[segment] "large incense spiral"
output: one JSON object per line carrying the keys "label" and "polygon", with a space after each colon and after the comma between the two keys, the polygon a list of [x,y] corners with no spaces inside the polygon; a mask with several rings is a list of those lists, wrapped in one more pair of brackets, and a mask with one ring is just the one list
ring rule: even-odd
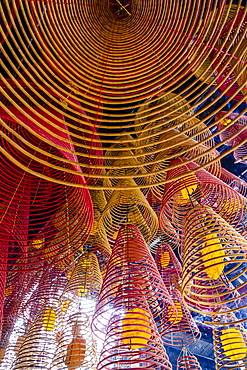
{"label": "large incense spiral", "polygon": [[[184,222],[184,244],[182,253],[183,267],[182,293],[184,297],[184,301],[190,309],[211,316],[216,313],[224,319],[224,314],[236,311],[241,315],[241,309],[246,308],[245,295],[245,289],[247,282],[238,279],[246,272],[246,259],[247,241],[240,234],[215,212],[209,207],[198,206],[193,208],[186,214]],[[244,316],[242,320],[246,320]]]}
{"label": "large incense spiral", "polygon": [[[44,179],[79,187],[76,176],[82,177],[87,188],[122,189],[122,182],[102,181],[132,177],[128,160],[132,157],[126,150],[126,145],[135,149],[135,168],[141,171],[134,176],[148,179],[149,173],[141,173],[142,166],[155,164],[156,149],[152,147],[146,156],[143,135],[147,138],[154,136],[150,126],[157,129],[165,124],[172,130],[174,116],[186,123],[188,116],[198,121],[199,131],[203,133],[203,124],[209,129],[216,124],[210,119],[222,108],[221,97],[226,96],[234,102],[229,112],[235,111],[246,98],[245,90],[246,62],[246,8],[241,8],[241,2],[213,2],[200,0],[195,4],[187,0],[170,5],[169,1],[152,0],[148,1],[133,0],[122,8],[116,1],[109,5],[109,0],[56,1],[45,0],[21,2],[14,0],[10,3],[6,0],[1,3],[0,10],[3,21],[0,37],[2,43],[3,71],[0,115],[3,128],[3,153],[9,161],[26,171]],[[52,170],[45,175],[39,166],[29,168],[28,161],[31,157],[36,165],[41,160]],[[210,155],[219,145],[214,142],[203,165],[212,165],[219,160]],[[158,179],[162,169],[156,168],[153,172],[154,185],[167,182],[166,178]],[[116,171],[117,167],[110,160],[121,156],[125,161],[121,172]],[[53,173],[55,167],[59,174],[66,172],[74,175],[63,180]],[[149,187],[147,181],[140,180],[129,187]],[[35,147],[35,142],[42,142],[41,147]],[[240,141],[230,151],[242,145]],[[13,130],[16,125],[20,127],[19,131]],[[218,133],[212,132],[212,140]],[[202,137],[197,144],[203,145]],[[186,125],[182,125],[182,131],[186,130]],[[240,115],[246,112],[245,106]],[[159,136],[155,143],[161,142]],[[168,142],[167,149],[172,146]],[[214,95],[215,99],[208,100]]]}
{"label": "large incense spiral", "polygon": [[155,321],[161,332],[165,331],[176,319],[177,313],[170,296],[159,274],[158,270],[141,233],[135,225],[128,225],[121,227],[109,261],[94,315],[93,326],[96,332],[103,330],[101,326],[108,322],[109,318],[109,312],[117,308],[120,309],[122,304],[124,308],[128,307],[128,302],[136,302],[136,296],[145,297]]}

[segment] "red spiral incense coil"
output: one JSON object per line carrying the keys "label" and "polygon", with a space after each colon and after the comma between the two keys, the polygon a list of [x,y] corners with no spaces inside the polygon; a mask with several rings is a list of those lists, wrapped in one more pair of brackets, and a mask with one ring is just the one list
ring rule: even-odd
{"label": "red spiral incense coil", "polygon": [[[176,289],[171,289],[170,294],[177,311],[175,315],[169,320],[173,321],[172,326],[168,327],[162,336],[162,339],[165,344],[173,346],[189,345],[197,342],[201,338],[201,334],[190,312],[183,302],[180,291]],[[176,317],[175,322],[174,320],[175,316]]]}
{"label": "red spiral incense coil", "polygon": [[162,244],[158,246],[156,251],[155,260],[156,263],[161,276],[165,284],[168,291],[175,288],[179,290],[181,289],[182,273],[182,268],[180,263],[178,259],[172,249],[168,244]]}
{"label": "red spiral incense coil", "polygon": [[175,321],[173,321],[173,325],[166,330],[162,337],[164,343],[174,346],[188,345],[197,342],[201,336],[200,332],[196,324],[189,311],[182,300],[181,294],[182,270],[181,265],[171,247],[167,244],[163,244],[157,248],[155,260],[159,271],[162,278],[174,303],[177,310],[177,315]]}
{"label": "red spiral incense coil", "polygon": [[[88,190],[81,187],[73,188],[47,181],[22,170],[11,163],[4,156],[3,165],[3,169],[5,173],[5,194],[3,205],[0,209],[1,220],[2,246],[6,250],[5,265],[5,269],[22,271],[43,268],[46,264],[62,263],[62,260],[71,255],[83,245],[88,238],[93,222],[93,209],[90,195]],[[39,170],[45,173],[50,169],[37,164]],[[29,161],[29,168],[36,168],[32,161]],[[63,174],[63,178],[67,176]]]}
{"label": "red spiral incense coil", "polygon": [[127,366],[130,368],[141,367],[146,368],[173,369],[170,363],[161,339],[144,295],[140,295],[136,290],[136,297],[129,300],[119,299],[116,303],[117,312],[112,313],[107,326],[105,338],[98,365],[97,370],[109,369],[109,365],[114,368],[123,369]]}
{"label": "red spiral incense coil", "polygon": [[101,330],[102,322],[108,321],[108,310],[121,306],[128,307],[128,302],[138,301],[138,297],[145,297],[156,322],[161,332],[165,331],[172,323],[176,318],[176,309],[160,276],[154,261],[140,232],[136,226],[132,225],[126,225],[121,228],[118,234],[106,271],[94,316],[93,325],[94,330]]}
{"label": "red spiral incense coil", "polygon": [[202,369],[196,357],[197,356],[192,355],[192,353],[185,347],[184,347],[178,358],[177,363],[177,370],[202,370]]}

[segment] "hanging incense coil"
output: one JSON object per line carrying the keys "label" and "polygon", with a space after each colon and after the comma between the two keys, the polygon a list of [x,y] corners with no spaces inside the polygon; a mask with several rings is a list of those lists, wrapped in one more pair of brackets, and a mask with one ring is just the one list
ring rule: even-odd
{"label": "hanging incense coil", "polygon": [[91,326],[90,317],[81,312],[71,315],[66,321],[59,323],[57,333],[57,345],[53,360],[51,365],[50,370],[74,370],[78,368],[83,369],[96,369],[97,363],[97,359],[96,344],[93,338],[90,326]]}
{"label": "hanging incense coil", "polygon": [[202,370],[197,358],[185,347],[184,346],[177,360],[177,370]]}
{"label": "hanging incense coil", "polygon": [[161,331],[165,331],[167,327],[171,325],[172,321],[176,319],[176,311],[166,288],[141,233],[135,225],[128,224],[120,229],[111,257],[109,261],[95,312],[93,323],[93,328],[97,331],[102,330],[102,323],[109,320],[108,310],[113,309],[120,304],[126,305],[129,302],[136,301],[136,295],[142,295],[147,301],[155,320]]}
{"label": "hanging incense coil", "polygon": [[73,263],[71,266],[63,271],[56,266],[48,267],[42,271],[42,276],[37,280],[35,288],[28,295],[28,299],[26,299],[21,312],[27,321],[32,324],[36,318],[40,310],[46,305],[50,305],[53,309],[57,309],[59,305],[59,300],[62,293],[68,281],[70,272],[73,268]]}
{"label": "hanging incense coil", "polygon": [[112,245],[116,239],[117,233],[119,229],[122,225],[130,224],[131,223],[137,226],[140,230],[146,242],[150,241],[155,235],[158,229],[158,220],[156,215],[145,198],[142,192],[138,189],[134,190],[130,190],[129,187],[133,186],[135,180],[124,180],[126,181],[121,180],[126,189],[127,190],[114,190],[114,191],[103,212],[99,221],[99,233],[103,235],[102,226],[106,232],[109,241]]}
{"label": "hanging incense coil", "polygon": [[[214,349],[215,358],[216,370],[223,369],[235,369],[241,367],[245,367],[247,362],[247,347],[246,343],[247,339],[247,335],[246,330],[241,323],[234,323],[238,320],[232,312],[224,316],[225,325],[214,325],[213,329]],[[214,316],[213,321],[217,324],[217,320],[222,321],[220,317]]]}
{"label": "hanging incense coil", "polygon": [[247,198],[247,183],[242,179],[233,174],[226,170],[227,169],[222,168],[222,172],[220,178],[223,181],[233,188],[236,191],[243,196]]}
{"label": "hanging incense coil", "polygon": [[47,305],[41,308],[35,320],[29,330],[26,337],[19,350],[13,368],[16,370],[31,367],[36,363],[40,368],[48,370],[50,366],[54,353],[56,341],[56,336],[55,329],[57,318],[57,314],[56,310],[51,306]]}
{"label": "hanging incense coil", "polygon": [[188,345],[195,343],[201,338],[201,334],[189,310],[184,304],[182,300],[181,293],[176,289],[171,289],[169,292],[173,301],[177,311],[174,315],[176,318],[174,322],[174,317],[170,318],[173,322],[173,325],[168,328],[167,329],[162,336],[163,342],[167,345],[175,346]]}
{"label": "hanging incense coil", "polygon": [[180,291],[181,290],[182,272],[181,265],[171,247],[167,244],[162,244],[157,249],[155,259],[160,274],[172,298],[177,310],[177,315],[173,325],[166,330],[162,337],[164,343],[174,346],[188,345],[196,342],[200,339],[201,335],[199,330],[187,307],[183,303]]}
{"label": "hanging incense coil", "polygon": [[[230,91],[231,85],[238,84],[245,73],[233,72],[243,64],[244,54],[242,48],[245,35],[246,21],[245,8],[231,4],[199,4],[195,6],[186,1],[183,7],[178,2],[173,8],[160,2],[147,4],[144,15],[140,0],[122,7],[115,1],[115,6],[120,7],[125,16],[114,13],[106,0],[100,4],[95,0],[84,1],[79,5],[73,0],[61,8],[50,2],[46,4],[34,3],[21,4],[16,0],[2,4],[1,11],[4,25],[1,36],[3,44],[2,54],[4,67],[2,80],[1,111],[4,139],[3,150],[8,159],[28,172],[35,171],[43,180],[46,176],[57,182],[64,181],[65,185],[79,186],[77,179],[84,176],[85,188],[112,189],[111,179],[115,176],[103,171],[110,168],[104,160],[105,153],[114,146],[108,160],[116,159],[121,151],[121,144],[129,140],[129,149],[135,151],[134,156],[142,159],[140,165],[149,166],[149,159],[144,157],[140,140],[135,140],[135,135],[142,133],[145,125],[179,116],[187,115],[196,118],[193,112],[197,112],[207,125],[212,116],[217,113],[222,96]],[[223,92],[212,100],[216,89],[204,85],[205,78],[200,76],[201,67],[210,60],[210,77],[205,70],[206,81],[210,79],[210,85],[216,81]],[[74,19],[80,19],[83,26],[79,31],[68,14],[73,14]],[[43,159],[51,172],[44,174],[38,163]],[[66,179],[61,179],[53,167],[58,166],[58,173],[67,175]],[[33,169],[27,166],[32,155]],[[148,178],[149,174],[139,174],[135,176]],[[116,187],[121,190],[122,182],[117,182]],[[245,98],[241,92],[240,104]],[[233,60],[238,62],[231,67]],[[238,86],[240,91],[245,86]],[[136,169],[141,167],[136,162]],[[204,129],[200,128],[201,135]]]}
{"label": "hanging incense coil", "polygon": [[[211,165],[205,166],[209,162],[217,158],[218,154],[214,151],[207,152],[209,148],[205,145],[200,144],[175,130],[172,130],[166,134],[162,135],[162,139],[164,139],[164,142],[161,142],[158,147],[158,150],[162,150],[155,157],[156,164],[152,166],[152,171],[158,171],[158,173],[150,176],[150,183],[155,184],[161,181],[161,185],[152,186],[151,189],[157,199],[161,200],[163,196],[164,192],[165,183],[162,182],[167,178],[167,174],[170,162],[177,157],[182,157],[184,162],[186,163],[185,158],[187,159],[187,162],[193,161],[195,163],[199,166],[204,166],[207,171],[208,171],[215,176],[219,177],[221,173],[221,165],[219,160]],[[171,148],[167,150],[167,146]]]}
{"label": "hanging incense coil", "polygon": [[100,291],[102,283],[102,278],[100,270],[98,261],[96,255],[92,253],[84,253],[78,260],[76,265],[70,275],[71,275],[68,282],[63,291],[60,298],[60,306],[62,311],[68,311],[68,315],[72,309],[72,311],[79,311],[83,312],[87,314],[93,313],[94,307]]}
{"label": "hanging incense coil", "polygon": [[[184,242],[182,255],[183,265],[182,296],[189,309],[211,316],[216,310],[218,315],[239,310],[245,307],[245,301],[240,299],[244,293],[246,284],[239,279],[244,273],[246,262],[246,252],[247,242],[242,236],[219,215],[209,207],[201,206],[197,206],[190,210],[185,216],[183,229],[184,235]],[[197,309],[198,305],[200,305],[200,310]]]}
{"label": "hanging incense coil", "polygon": [[[1,228],[4,248],[9,248],[9,252],[6,256],[6,270],[8,265],[10,270],[30,270],[42,268],[46,264],[58,263],[63,259],[67,258],[83,245],[87,239],[89,233],[92,226],[93,216],[93,211],[89,191],[82,188],[68,188],[63,185],[55,184],[39,178],[23,171],[9,162],[5,157],[2,165],[5,172],[5,197],[3,203],[3,208],[0,209],[2,216]],[[43,172],[47,170],[41,165]]]}
{"label": "hanging incense coil", "polygon": [[126,368],[139,367],[149,368],[157,367],[160,369],[173,369],[170,363],[161,339],[149,308],[144,296],[138,294],[138,288],[136,291],[136,297],[124,302],[123,297],[116,301],[116,311],[112,313],[107,326],[106,336],[101,353],[97,369],[108,369],[110,364],[115,368],[122,369]]}
{"label": "hanging incense coil", "polygon": [[215,118],[220,120],[217,125],[218,130],[222,130],[224,127],[224,131],[219,134],[219,136],[222,141],[228,139],[227,144],[234,148],[233,155],[237,162],[243,162],[244,164],[247,157],[247,128],[246,130],[247,116],[241,116],[237,114],[233,113],[229,115],[224,111],[222,111],[217,114]]}
{"label": "hanging incense coil", "polygon": [[168,244],[163,243],[158,246],[156,250],[155,261],[161,276],[165,284],[168,291],[174,289],[181,290],[182,274],[182,268],[180,263],[178,259],[172,249]]}
{"label": "hanging incense coil", "polygon": [[167,179],[171,179],[176,178],[178,173],[191,171],[179,180],[175,180],[165,186],[160,215],[160,226],[164,233],[168,235],[174,244],[181,245],[183,219],[185,215],[190,209],[199,204],[211,207],[228,222],[235,227],[239,227],[243,217],[243,213],[245,201],[237,192],[203,169],[198,171],[197,165],[193,162],[183,165],[186,160],[181,157],[170,162],[170,166],[176,165],[182,163],[181,167],[176,167],[168,171],[167,175]]}
{"label": "hanging incense coil", "polygon": [[[27,328],[30,320],[25,319],[24,311],[26,303],[32,293],[37,285],[42,275],[41,271],[34,271],[26,273],[22,272],[14,273],[9,273],[7,276],[6,286],[4,295],[3,316],[3,322],[1,334],[1,341],[0,348],[4,353],[7,349],[8,352],[13,350],[16,351],[15,346],[11,338],[14,332],[18,331],[19,333],[23,333]],[[19,328],[20,323],[22,323],[21,327]],[[16,325],[18,328],[17,330]]]}

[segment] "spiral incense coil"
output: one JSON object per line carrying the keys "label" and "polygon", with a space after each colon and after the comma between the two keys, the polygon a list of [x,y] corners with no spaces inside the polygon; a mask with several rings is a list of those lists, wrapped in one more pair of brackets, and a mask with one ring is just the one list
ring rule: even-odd
{"label": "spiral incense coil", "polygon": [[108,241],[107,236],[105,229],[103,225],[101,227],[100,234],[99,231],[98,226],[98,222],[100,218],[100,212],[96,210],[94,211],[95,218],[92,231],[87,241],[83,246],[83,250],[88,252],[92,252],[96,255],[99,262],[100,269],[102,273],[104,272],[109,259],[112,252],[110,245]]}
{"label": "spiral incense coil", "polygon": [[[192,111],[190,105],[183,97],[177,94],[171,93],[167,93],[169,94],[163,96],[160,94],[148,100],[145,105],[142,105],[138,110],[136,114],[136,122],[140,124],[141,123],[145,124],[151,120],[153,121],[158,119],[162,119],[166,113],[172,110],[173,113],[187,113],[192,114]],[[138,131],[140,128],[138,125]]]}
{"label": "spiral incense coil", "polygon": [[[93,218],[93,212],[91,198],[88,190],[81,188],[68,188],[62,185],[52,183],[32,175],[11,164],[5,157],[2,165],[5,175],[4,183],[5,191],[5,196],[3,200],[3,208],[0,209],[1,219],[1,232],[3,240],[2,246],[6,251],[9,246],[9,252],[6,256],[5,260],[6,266],[9,270],[30,270],[42,268],[46,264],[58,263],[63,259],[67,258],[83,245],[87,239],[89,233],[92,226]],[[40,165],[43,172],[48,169]]]}
{"label": "spiral incense coil", "polygon": [[160,274],[165,284],[168,291],[172,290],[175,288],[180,291],[181,287],[182,275],[182,268],[180,263],[178,259],[172,249],[168,244],[160,244],[157,248],[155,257],[155,261],[158,268]]}
{"label": "spiral incense coil", "polygon": [[[160,143],[157,150],[161,150],[155,158],[157,162],[152,168],[152,171],[160,170],[159,171],[158,175],[150,176],[150,183],[154,184],[163,180],[167,178],[167,172],[169,171],[169,167],[170,161],[177,157],[182,157],[184,162],[188,162],[192,161],[199,166],[204,165],[213,159],[215,159],[218,155],[216,151],[211,151],[208,153],[209,148],[205,145],[199,144],[195,141],[189,138],[185,135],[176,130],[172,130],[166,134],[162,135],[165,141]],[[219,177],[221,173],[221,165],[219,160],[212,165],[206,166],[205,169],[215,176]],[[165,184],[162,184],[151,187],[151,190],[160,201],[163,197]],[[168,143],[171,149],[166,149],[168,137],[169,139]]]}
{"label": "spiral incense coil", "polygon": [[[179,172],[185,173],[184,177],[178,180],[175,180],[165,186],[160,215],[160,226],[163,232],[169,235],[174,244],[181,245],[183,219],[186,213],[192,208],[199,204],[212,207],[216,212],[228,222],[235,227],[239,226],[244,216],[243,210],[245,201],[237,192],[209,173],[204,170],[195,171],[199,168],[195,163],[182,164],[187,161],[181,157],[170,162],[170,166],[177,163],[182,163]],[[178,168],[167,171],[167,179],[177,178]],[[186,173],[190,170],[190,175]]]}
{"label": "spiral incense coil", "polygon": [[[244,63],[246,63],[246,58],[245,51],[246,45],[245,40],[246,36],[245,32],[246,32],[247,17],[245,8],[240,9],[238,5],[238,11],[235,15],[225,26],[219,36],[220,47],[226,52],[221,55],[217,54],[213,51],[210,57],[213,62],[213,65],[217,73],[217,83],[221,91],[224,91],[225,95],[237,101],[243,101],[246,94],[245,89],[244,71],[246,67]],[[231,49],[231,53],[227,52]]]}
{"label": "spiral incense coil", "polygon": [[227,169],[222,168],[222,172],[220,178],[223,181],[230,186],[240,194],[246,198],[247,198],[247,183],[242,179],[241,179],[235,175],[226,170]]}
{"label": "spiral incense coil", "polygon": [[64,322],[58,325],[57,334],[57,345],[54,353],[54,357],[51,366],[48,370],[74,370],[79,368],[83,370],[89,369],[96,369],[97,365],[97,358],[96,345],[90,326],[90,318],[84,313],[80,312],[72,315]]}
{"label": "spiral incense coil", "polygon": [[[210,56],[210,50],[206,50],[198,44],[198,51],[190,55],[188,62],[192,65],[192,70],[197,78],[202,81],[208,84],[212,85],[216,84],[215,78],[217,74],[213,67],[213,63],[209,56]],[[212,31],[216,33],[216,29],[219,28],[223,28],[232,20],[238,17],[239,10],[244,8],[234,4],[229,5],[225,5],[221,10],[220,7],[216,13],[213,11],[209,13],[208,19],[203,19],[208,23],[207,26],[208,26],[206,35],[204,37],[205,41],[209,40],[212,36]],[[220,43],[223,41],[219,38],[218,43]],[[217,28],[215,29],[214,26],[216,22]]]}
{"label": "spiral incense coil", "polygon": [[145,297],[153,315],[155,320],[161,331],[165,331],[167,327],[171,325],[176,318],[176,310],[165,286],[159,274],[158,270],[141,233],[135,225],[128,224],[120,229],[115,245],[114,245],[111,257],[107,266],[106,272],[95,312],[93,323],[94,330],[98,331],[102,330],[102,323],[107,322],[109,318],[108,311],[120,305],[127,306],[129,301],[136,301],[136,296]]}
{"label": "spiral incense coil", "polygon": [[170,363],[161,339],[144,295],[141,296],[137,293],[136,297],[125,301],[125,304],[123,297],[115,302],[117,311],[112,313],[106,330],[106,335],[97,368],[97,370],[109,369],[110,366],[115,369],[135,368],[140,367],[146,368],[173,369]]}
{"label": "spiral incense coil", "polygon": [[197,358],[185,347],[184,346],[177,360],[177,370],[202,370]]}
{"label": "spiral incense coil", "polygon": [[13,369],[17,370],[25,368],[27,369],[32,367],[36,363],[41,369],[48,370],[52,361],[56,342],[56,333],[55,329],[57,318],[57,314],[56,309],[48,305],[46,305],[40,309],[38,314],[35,320],[29,330],[26,337],[21,346],[17,354]]}
{"label": "spiral incense coil", "polygon": [[107,238],[107,235],[103,226],[101,229],[101,234],[99,234],[99,221],[101,214],[107,203],[105,195],[103,190],[91,190],[90,193],[92,199],[94,210],[94,220],[92,228],[90,234],[86,243],[84,244],[83,249],[84,251],[91,252],[95,253],[99,262],[100,267],[102,274],[111,255],[111,248]]}
{"label": "spiral incense coil", "polygon": [[30,293],[24,303],[22,310],[24,318],[30,323],[33,323],[39,311],[43,306],[48,305],[52,306],[55,309],[57,309],[59,305],[59,300],[62,293],[68,281],[70,273],[73,267],[72,263],[71,266],[67,270],[60,270],[56,265],[53,267],[48,267],[42,271],[42,275],[37,282],[35,288]]}
{"label": "spiral incense coil", "polygon": [[[182,294],[185,302],[189,309],[211,316],[215,310],[220,315],[224,315],[224,313],[236,311],[246,307],[245,301],[240,299],[243,294],[244,298],[246,284],[239,279],[246,272],[246,255],[247,241],[220,216],[209,207],[201,206],[197,206],[190,210],[185,216],[183,229],[184,235],[184,241],[182,257],[183,261],[183,269]],[[201,309],[197,310],[199,304]]]}
{"label": "spiral incense coil", "polygon": [[[231,98],[235,98],[244,87],[240,79],[244,77],[245,49],[246,9],[234,4],[217,3],[207,4],[200,2],[195,6],[186,0],[182,7],[179,2],[171,8],[169,4],[154,0],[144,5],[140,0],[134,0],[122,6],[116,1],[112,4],[108,1],[84,0],[79,4],[74,0],[60,4],[50,1],[37,1],[21,3],[15,0],[10,3],[5,0],[0,9],[4,25],[1,31],[3,66],[3,78],[1,84],[1,113],[5,145],[2,149],[8,160],[30,173],[35,172],[40,178],[79,187],[77,177],[84,177],[85,187],[113,189],[111,181],[103,183],[102,179],[111,180],[116,174],[107,171],[113,169],[103,159],[111,146],[111,152],[106,160],[115,160],[123,150],[122,144],[134,149],[137,162],[135,167],[140,168],[143,163],[143,147],[136,137],[145,130],[144,126],[158,121],[161,126],[168,117],[168,125],[173,114],[186,115],[196,118],[194,112],[203,117],[202,123],[207,123],[218,110],[216,103],[231,90],[231,84],[239,86]],[[51,172],[44,174],[38,165],[41,159]],[[54,165],[59,173],[68,173],[67,179],[61,179],[53,171]],[[222,92],[216,99],[211,99],[218,86]],[[28,166],[30,158],[36,163],[33,169]],[[148,183],[132,186],[148,188]],[[205,63],[207,67],[202,75],[199,74]],[[148,156],[144,160],[146,166],[150,165]],[[121,190],[122,182],[117,182],[116,187]],[[205,78],[210,84],[209,88],[204,84]],[[245,99],[242,92],[239,104]],[[237,107],[230,107],[231,112]],[[17,125],[20,130],[13,130]],[[231,67],[232,61],[237,62]],[[142,177],[140,172],[136,177]],[[39,147],[35,144],[41,142]]]}
{"label": "spiral incense coil", "polygon": [[68,308],[72,308],[84,312],[88,314],[91,312],[91,306],[95,305],[95,302],[89,303],[92,301],[96,301],[98,297],[101,288],[102,282],[102,277],[100,271],[99,264],[96,256],[92,253],[84,253],[79,259],[74,269],[71,273],[69,280],[62,293],[60,300],[61,311],[67,311]]}
{"label": "spiral incense coil", "polygon": [[[187,307],[183,303],[180,291],[176,289],[170,289],[169,292],[176,308],[177,313],[173,315],[177,318],[173,321],[173,325],[168,328],[164,333],[162,337],[163,342],[167,345],[175,346],[188,345],[195,343],[201,338],[201,334],[198,328]],[[170,319],[173,320],[173,317]]]}
{"label": "spiral incense coil", "polygon": [[114,190],[114,191],[103,212],[99,221],[99,233],[103,235],[102,226],[106,232],[110,244],[113,244],[116,239],[117,233],[120,227],[127,224],[133,224],[137,226],[141,232],[146,242],[148,242],[156,235],[158,228],[158,220],[156,215],[150,206],[143,194],[139,189],[133,190],[129,190],[135,181],[130,179],[125,181],[121,180],[126,188],[126,190]]}
{"label": "spiral incense coil", "polygon": [[[223,326],[219,324],[213,327],[214,352],[215,358],[216,370],[225,369],[235,369],[240,367],[245,367],[247,363],[247,335],[246,330],[241,323],[236,324],[237,319],[233,313],[228,313],[230,314],[225,315],[224,321],[227,323]],[[217,316],[212,319],[217,323],[218,319],[221,321]]]}
{"label": "spiral incense coil", "polygon": [[244,164],[247,157],[247,131],[246,127],[247,121],[247,116],[241,116],[237,114],[233,113],[229,115],[225,111],[221,111],[216,115],[216,119],[220,120],[217,125],[217,129],[221,131],[224,127],[224,131],[219,134],[219,136],[222,141],[228,139],[227,144],[232,146],[234,148],[233,155],[237,162],[243,162]]}
{"label": "spiral incense coil", "polygon": [[[27,301],[37,285],[40,279],[42,274],[40,270],[38,271],[33,271],[26,273],[22,272],[14,273],[9,273],[7,276],[6,286],[4,294],[4,305],[2,306],[3,312],[3,320],[1,334],[1,338],[0,351],[12,348],[16,345],[10,342],[11,336],[15,330],[15,326],[18,320],[24,318],[25,305]],[[25,320],[23,327],[27,327],[29,320]],[[23,328],[19,330],[22,332]]]}

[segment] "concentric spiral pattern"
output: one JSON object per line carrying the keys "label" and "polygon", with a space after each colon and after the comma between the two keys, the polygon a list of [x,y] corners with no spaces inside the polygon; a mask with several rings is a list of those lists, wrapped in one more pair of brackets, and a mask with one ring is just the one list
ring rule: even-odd
{"label": "concentric spiral pattern", "polygon": [[[246,112],[245,100],[246,96],[246,29],[247,9],[242,7],[240,2],[206,1],[200,0],[195,3],[188,0],[172,3],[168,0],[133,0],[121,7],[118,2],[112,4],[107,0],[78,0],[62,1],[41,0],[23,1],[14,0],[1,2],[0,9],[4,22],[1,32],[3,71],[0,115],[3,128],[2,151],[6,158],[20,168],[44,179],[77,187],[82,185],[89,188],[146,188],[150,186],[148,169],[152,168],[152,185],[166,183],[166,170],[161,166],[151,166],[162,161],[158,154],[165,149],[158,145],[164,141],[160,131],[177,129],[196,140],[196,144],[203,148],[194,152],[200,166],[207,167],[217,162],[218,158],[214,154],[219,145],[213,140],[219,132],[211,129],[239,107],[238,113],[232,124]],[[245,139],[238,128],[232,136],[240,138],[231,145],[230,152],[242,146]],[[230,112],[216,120],[211,120],[231,99]],[[131,184],[107,181],[113,179],[124,179],[130,177],[136,181]],[[119,167],[114,161],[119,156],[127,161],[122,162],[122,171],[113,171]],[[135,153],[134,175],[128,160]],[[72,175],[62,179],[53,169]],[[51,168],[50,173],[44,173],[40,163]],[[245,154],[241,152],[240,162],[245,160]],[[207,156],[204,157],[205,144],[208,148]],[[173,146],[167,142],[166,151]],[[228,97],[222,105],[222,96]],[[189,128],[193,121],[193,130]],[[126,146],[132,149],[126,152]],[[79,185],[78,178],[83,179]],[[34,165],[29,165],[31,159]]]}

